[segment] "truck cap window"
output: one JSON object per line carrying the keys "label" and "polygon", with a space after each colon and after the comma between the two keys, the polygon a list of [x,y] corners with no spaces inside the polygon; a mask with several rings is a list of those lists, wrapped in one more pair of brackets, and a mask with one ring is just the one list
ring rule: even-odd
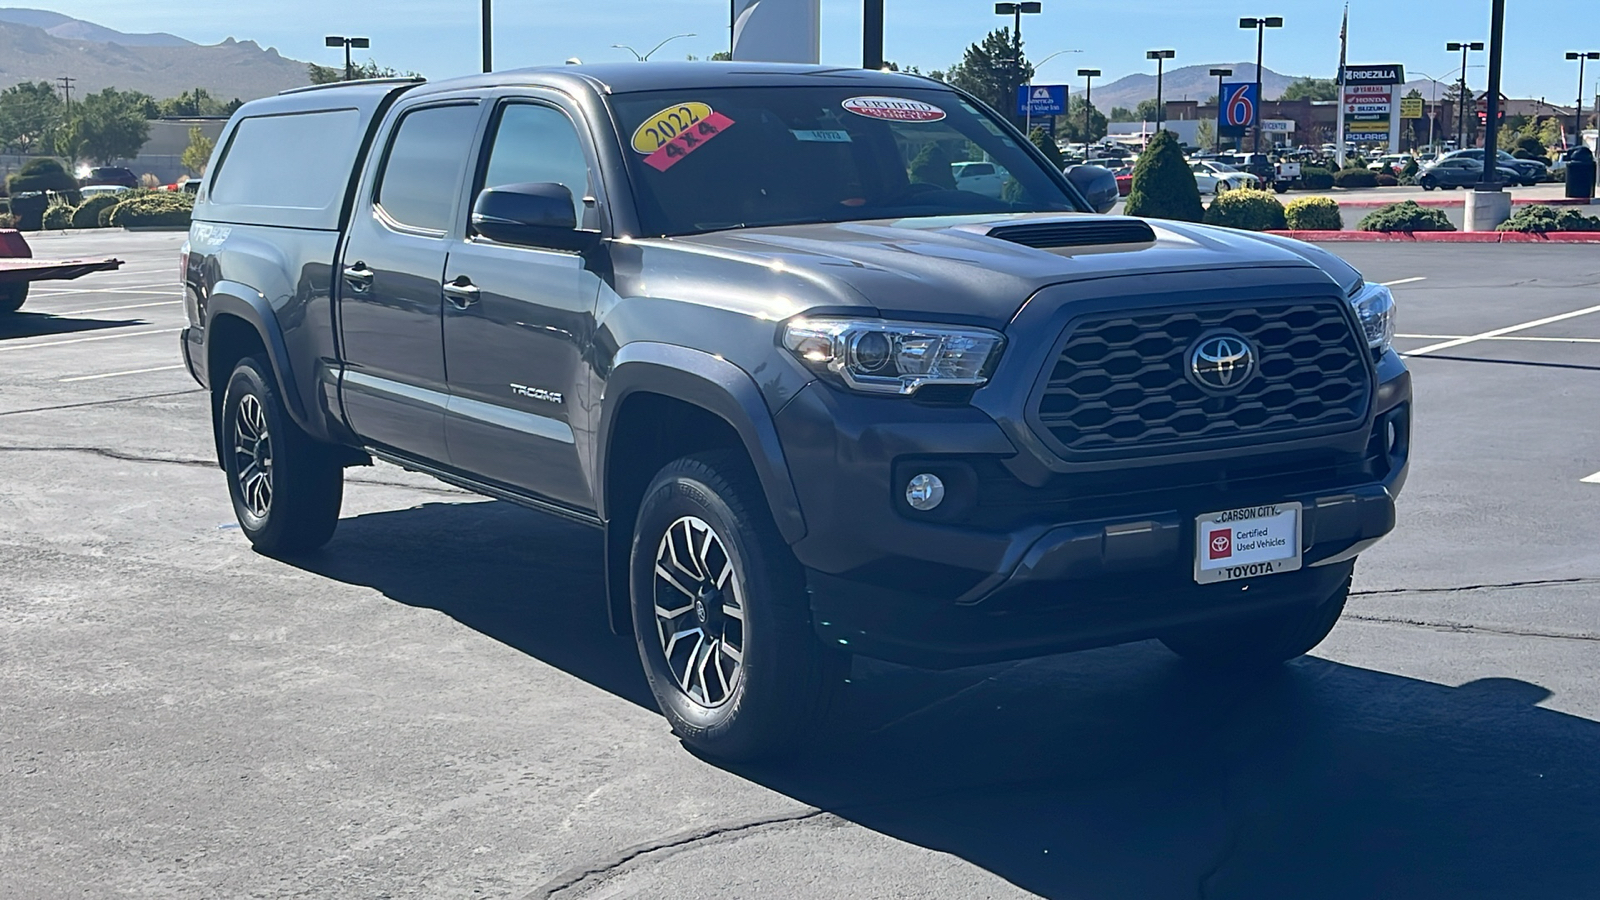
{"label": "truck cap window", "polygon": [[331,219],[324,226],[331,226],[347,190],[350,162],[361,139],[361,115],[356,109],[340,109],[297,114],[243,118],[231,136],[226,154],[213,176],[209,193],[211,204],[269,209],[329,210]]}
{"label": "truck cap window", "polygon": [[[622,134],[635,136],[627,151],[644,234],[681,235],[739,227],[873,219],[1015,212],[1087,211],[1063,179],[1021,148],[997,122],[950,91],[907,89],[888,99],[919,115],[863,114],[850,107],[863,99],[849,88],[787,86],[621,94],[611,99]],[[993,164],[983,178],[964,177],[958,188],[955,164],[965,162]]]}
{"label": "truck cap window", "polygon": [[420,108],[406,114],[399,125],[385,161],[375,202],[389,218],[407,227],[444,233],[450,229],[462,171],[474,145],[480,110],[476,104]]}

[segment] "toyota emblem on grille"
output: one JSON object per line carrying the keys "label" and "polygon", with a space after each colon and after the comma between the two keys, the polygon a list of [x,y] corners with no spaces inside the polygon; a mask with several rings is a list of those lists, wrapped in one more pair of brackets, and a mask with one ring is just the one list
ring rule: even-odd
{"label": "toyota emblem on grille", "polygon": [[1205,337],[1194,345],[1189,354],[1190,375],[1199,386],[1212,392],[1231,393],[1240,389],[1253,373],[1256,363],[1256,355],[1248,341],[1242,336],[1235,333],[1225,333]]}

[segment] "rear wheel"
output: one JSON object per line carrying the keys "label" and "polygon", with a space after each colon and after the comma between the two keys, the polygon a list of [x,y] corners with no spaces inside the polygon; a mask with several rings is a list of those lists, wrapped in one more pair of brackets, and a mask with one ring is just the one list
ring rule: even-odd
{"label": "rear wheel", "polygon": [[1426,191],[1431,191],[1438,187],[1436,180],[1430,176],[1425,176],[1418,181],[1419,185]]}
{"label": "rear wheel", "polygon": [[777,530],[749,464],[737,453],[712,453],[676,460],[658,474],[644,495],[635,529],[631,559],[631,604],[638,650],[654,697],[675,733],[689,746],[712,757],[744,761],[793,749],[797,740],[819,725],[844,677],[849,657],[826,649],[812,630],[803,572]]}
{"label": "rear wheel", "polygon": [[1328,636],[1343,612],[1351,588],[1348,574],[1338,589],[1314,607],[1299,607],[1249,620],[1191,630],[1163,637],[1162,641],[1169,649],[1188,660],[1215,668],[1241,670],[1270,668],[1311,651]]}
{"label": "rear wheel", "polygon": [[221,430],[223,465],[238,523],[256,550],[268,555],[281,555],[312,550],[326,544],[337,526],[342,499],[343,468],[327,448],[310,439],[292,420],[282,402],[267,366],[251,356],[237,363],[223,396]]}
{"label": "rear wheel", "polygon": [[10,284],[0,284],[0,314],[15,312],[21,308],[28,296],[29,286],[27,282]]}

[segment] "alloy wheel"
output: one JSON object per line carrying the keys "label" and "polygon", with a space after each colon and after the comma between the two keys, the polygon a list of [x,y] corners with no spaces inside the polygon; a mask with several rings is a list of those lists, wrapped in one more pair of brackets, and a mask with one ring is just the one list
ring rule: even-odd
{"label": "alloy wheel", "polygon": [[247,393],[241,398],[235,415],[234,444],[233,450],[237,485],[242,502],[251,515],[258,518],[265,518],[270,511],[273,493],[272,468],[273,464],[272,445],[264,407],[257,395]]}
{"label": "alloy wheel", "polygon": [[743,583],[720,536],[699,517],[684,516],[667,528],[658,546],[654,569],[654,608],[658,635],[670,674],[681,691],[697,705],[712,709],[726,703],[734,694],[742,678],[745,647],[745,600]]}

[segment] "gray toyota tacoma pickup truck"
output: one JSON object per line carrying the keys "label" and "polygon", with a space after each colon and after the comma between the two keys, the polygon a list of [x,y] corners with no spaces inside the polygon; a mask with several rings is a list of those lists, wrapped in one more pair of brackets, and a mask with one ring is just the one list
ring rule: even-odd
{"label": "gray toyota tacoma pickup truck", "polygon": [[[307,553],[330,540],[340,513],[343,468],[380,459],[603,530],[608,608],[615,631],[632,634],[661,710],[684,741],[710,755],[742,759],[788,747],[823,715],[854,653],[926,667],[951,667],[1157,638],[1198,663],[1245,668],[1272,665],[1314,648],[1342,613],[1356,557],[1390,531],[1408,463],[1411,385],[1391,347],[1393,298],[1329,252],[1285,239],[1203,226],[1107,216],[1104,170],[1057,171],[1014,127],[962,91],[919,77],[848,69],[750,64],[662,63],[529,69],[434,83],[383,81],[304,89],[245,104],[220,138],[183,252],[188,323],[180,344],[192,376],[210,389],[218,457],[244,534],[264,554]],[[1003,177],[984,192],[958,189],[953,167],[980,159]]]}

